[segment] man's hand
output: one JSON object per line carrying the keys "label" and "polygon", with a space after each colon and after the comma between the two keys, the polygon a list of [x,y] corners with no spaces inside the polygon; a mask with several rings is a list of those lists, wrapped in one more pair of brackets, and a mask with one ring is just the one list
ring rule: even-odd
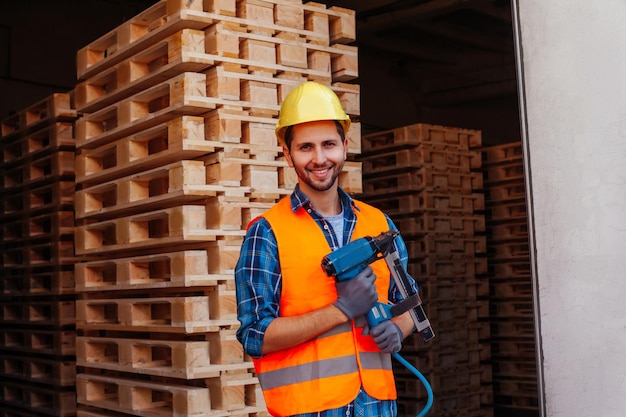
{"label": "man's hand", "polygon": [[378,296],[374,282],[376,278],[371,267],[368,266],[353,279],[339,282],[336,283],[338,298],[334,305],[338,308],[350,319],[366,314],[372,307],[377,300]]}
{"label": "man's hand", "polygon": [[399,352],[402,346],[403,336],[402,332],[399,326],[394,323],[390,320],[386,320],[369,329],[369,333],[373,338],[376,343],[381,350],[386,353]]}

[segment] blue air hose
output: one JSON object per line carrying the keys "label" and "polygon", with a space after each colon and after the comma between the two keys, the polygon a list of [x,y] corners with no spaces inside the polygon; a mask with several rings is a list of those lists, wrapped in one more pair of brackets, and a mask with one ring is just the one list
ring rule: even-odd
{"label": "blue air hose", "polygon": [[432,388],[426,378],[411,364],[399,354],[395,352],[391,354],[394,357],[410,371],[422,382],[427,392],[428,399],[425,406],[416,417],[422,417],[426,415],[430,409],[433,403],[433,393]]}

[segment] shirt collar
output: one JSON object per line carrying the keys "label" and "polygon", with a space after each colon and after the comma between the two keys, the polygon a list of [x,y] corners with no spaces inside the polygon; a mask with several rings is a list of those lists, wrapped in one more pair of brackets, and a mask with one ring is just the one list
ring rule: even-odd
{"label": "shirt collar", "polygon": [[[290,197],[291,207],[294,213],[301,207],[307,209],[310,205],[310,201],[308,197],[300,188],[298,184],[296,184],[295,188]],[[359,212],[360,210],[354,199],[340,187],[338,187],[338,191],[341,202],[343,207],[352,207]]]}

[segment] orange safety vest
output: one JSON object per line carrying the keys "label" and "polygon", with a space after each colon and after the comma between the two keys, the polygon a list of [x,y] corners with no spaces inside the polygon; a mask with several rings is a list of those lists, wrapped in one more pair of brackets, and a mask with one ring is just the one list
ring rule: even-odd
{"label": "orange safety vest", "polygon": [[[268,410],[273,416],[283,416],[327,410],[344,406],[356,398],[361,385],[370,396],[382,400],[396,400],[396,392],[390,355],[381,352],[371,337],[362,335],[362,327],[356,327],[353,320],[334,328],[312,340],[294,347],[271,353],[254,360],[254,366],[262,388]],[[288,196],[263,215],[269,221],[277,240],[282,277],[282,291],[280,297],[280,316],[297,316],[327,306],[336,301],[337,295],[334,278],[326,275],[321,266],[322,258],[332,251],[322,231],[302,206],[294,214]],[[374,236],[389,229],[385,216],[378,209],[358,201],[357,220],[352,239],[367,236]],[[387,302],[390,277],[390,272],[384,260],[378,260],[370,265],[377,277],[375,283],[381,302]]]}

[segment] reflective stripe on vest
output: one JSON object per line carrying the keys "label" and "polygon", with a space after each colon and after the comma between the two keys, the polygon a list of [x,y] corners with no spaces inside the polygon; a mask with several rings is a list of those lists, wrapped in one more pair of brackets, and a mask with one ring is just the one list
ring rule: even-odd
{"label": "reflective stripe on vest", "polygon": [[[268,354],[254,361],[255,369],[263,391],[268,409],[274,415],[289,415],[320,411],[340,407],[354,400],[362,384],[369,395],[379,399],[396,399],[390,354],[381,353],[371,337],[362,335],[362,327],[358,327],[351,321],[328,331],[314,339],[295,347]],[[326,276],[321,267],[321,259],[331,251],[321,229],[303,208],[293,213],[288,196],[263,215],[269,222],[277,239],[282,278],[282,291],[280,301],[280,316],[293,316],[303,314],[332,304],[337,298],[334,278]],[[386,218],[379,210],[359,202],[361,212],[357,212],[357,221],[352,239],[368,235],[376,235],[388,229]],[[386,301],[389,285],[389,272],[383,259],[371,265],[377,277],[376,284],[380,301]]]}

